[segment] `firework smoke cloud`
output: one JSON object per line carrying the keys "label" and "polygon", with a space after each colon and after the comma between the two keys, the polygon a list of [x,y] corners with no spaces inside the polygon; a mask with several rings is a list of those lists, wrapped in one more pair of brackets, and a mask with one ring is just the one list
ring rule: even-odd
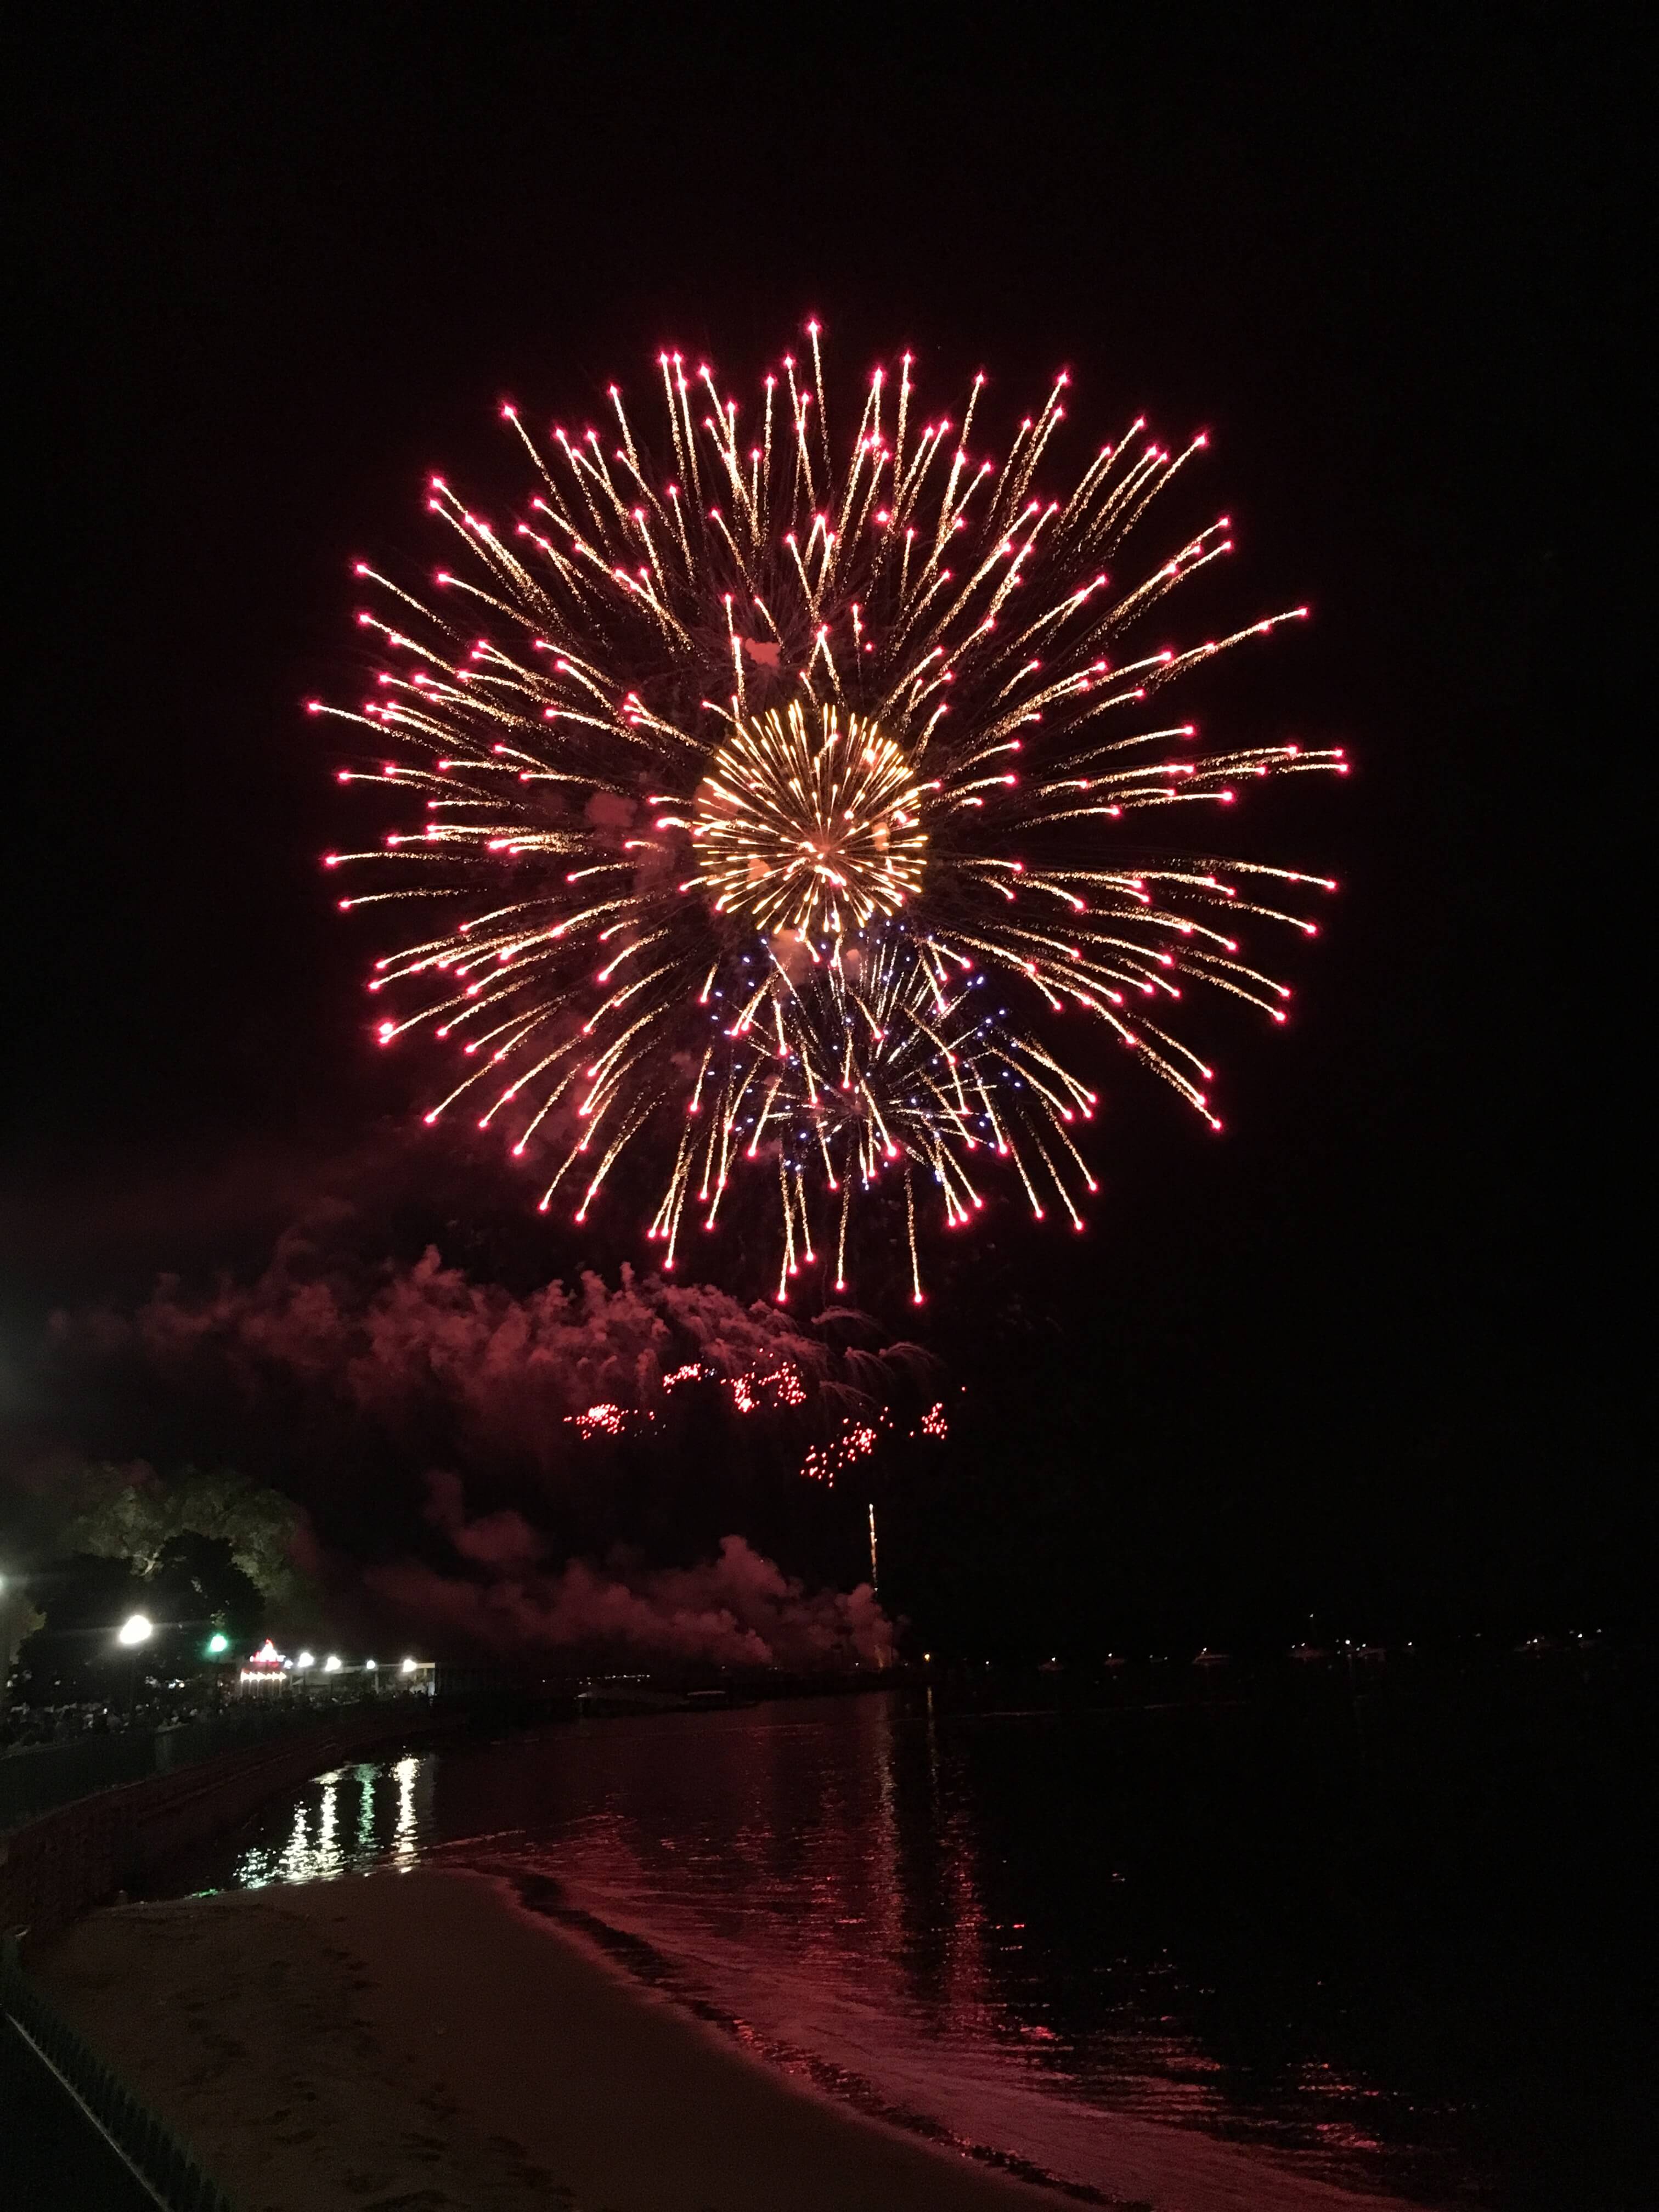
{"label": "firework smoke cloud", "polygon": [[[793,1492],[817,1496],[884,1443],[945,1435],[937,1362],[853,1311],[830,1311],[809,1331],[763,1300],[747,1306],[719,1288],[623,1277],[614,1289],[591,1274],[521,1294],[448,1266],[430,1249],[411,1265],[352,1256],[326,1224],[290,1231],[260,1276],[193,1290],[167,1277],[136,1310],[94,1310],[55,1319],[54,1386],[64,1408],[111,1407],[123,1435],[155,1419],[184,1419],[191,1446],[248,1466],[304,1502],[305,1566],[342,1593],[361,1574],[380,1622],[399,1622],[456,1651],[815,1668],[878,1662],[891,1632],[871,1592],[817,1590],[756,1548],[753,1523]],[[68,1462],[62,1444],[33,1471],[62,1492]],[[147,1444],[158,1464],[169,1456],[161,1437]]]}
{"label": "firework smoke cloud", "polygon": [[581,1559],[551,1567],[542,1564],[542,1544],[526,1522],[508,1510],[468,1520],[461,1486],[453,1477],[434,1476],[430,1512],[471,1571],[445,1574],[420,1561],[404,1560],[368,1571],[368,1585],[383,1601],[453,1642],[492,1653],[625,1654],[654,1662],[811,1671],[887,1663],[892,1655],[892,1629],[867,1583],[849,1592],[811,1591],[736,1534],[722,1539],[715,1558],[683,1567],[653,1567],[617,1559],[603,1569]]}
{"label": "firework smoke cloud", "polygon": [[714,1286],[638,1281],[628,1269],[614,1291],[589,1273],[571,1290],[556,1281],[522,1297],[450,1267],[430,1248],[410,1267],[344,1262],[302,1229],[282,1238],[270,1266],[251,1284],[226,1279],[197,1295],[168,1277],[129,1320],[112,1315],[89,1317],[63,1333],[113,1350],[132,1346],[157,1372],[182,1382],[193,1368],[228,1373],[254,1396],[276,1375],[328,1395],[395,1432],[422,1404],[441,1405],[465,1449],[547,1469],[568,1455],[579,1441],[647,1419],[692,1382],[717,1382],[737,1413],[801,1403],[832,1376],[830,1349],[765,1304],[747,1306]]}

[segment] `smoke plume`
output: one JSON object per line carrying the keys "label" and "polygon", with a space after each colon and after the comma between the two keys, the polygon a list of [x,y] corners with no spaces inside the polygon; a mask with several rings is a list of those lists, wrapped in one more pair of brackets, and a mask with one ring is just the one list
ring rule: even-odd
{"label": "smoke plume", "polygon": [[662,1401],[665,1378],[696,1362],[721,1377],[792,1367],[808,1383],[825,1379],[830,1363],[827,1349],[769,1305],[746,1306],[712,1286],[640,1282],[625,1266],[617,1289],[586,1273],[574,1290],[555,1282],[522,1297],[446,1266],[432,1247],[411,1267],[340,1260],[304,1230],[282,1238],[269,1267],[250,1285],[222,1279],[211,1292],[193,1295],[168,1276],[130,1320],[106,1312],[58,1325],[61,1335],[110,1352],[135,1348],[148,1364],[178,1379],[204,1365],[233,1376],[251,1395],[276,1374],[396,1430],[418,1410],[446,1409],[469,1453],[525,1458],[544,1468],[572,1449],[569,1418],[599,1402],[647,1410]]}
{"label": "smoke plume", "polygon": [[660,1662],[809,1670],[885,1662],[891,1654],[891,1628],[866,1583],[850,1592],[811,1592],[735,1534],[721,1539],[716,1558],[680,1568],[653,1568],[614,1557],[602,1569],[580,1559],[556,1567],[543,1564],[544,1542],[523,1517],[509,1510],[468,1519],[461,1483],[451,1474],[429,1475],[428,1515],[474,1571],[471,1575],[441,1573],[409,1559],[369,1571],[370,1587],[398,1612],[474,1649],[497,1654],[579,1651],[589,1658],[630,1654]]}
{"label": "smoke plume", "polygon": [[336,1591],[370,1592],[376,1617],[391,1613],[436,1644],[485,1653],[630,1652],[647,1659],[806,1668],[880,1660],[890,1632],[867,1585],[848,1595],[808,1583],[851,1580],[862,1559],[861,1513],[799,1472],[829,1468],[828,1449],[850,1422],[889,1421],[881,1401],[932,1381],[927,1358],[911,1346],[871,1346],[880,1332],[850,1312],[822,1316],[811,1332],[769,1304],[746,1305],[714,1287],[638,1279],[625,1267],[615,1288],[591,1273],[520,1293],[447,1265],[432,1247],[411,1264],[363,1258],[316,1218],[283,1236],[258,1277],[195,1288],[166,1276],[137,1308],[56,1316],[52,1333],[58,1401],[103,1426],[73,1441],[106,1455],[239,1465],[295,1498],[314,1524]]}

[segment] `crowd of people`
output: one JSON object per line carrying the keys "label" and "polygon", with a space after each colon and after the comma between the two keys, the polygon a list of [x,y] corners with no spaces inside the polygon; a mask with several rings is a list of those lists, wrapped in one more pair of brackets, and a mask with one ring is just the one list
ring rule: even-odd
{"label": "crowd of people", "polygon": [[0,1757],[12,1751],[138,1729],[148,1730],[210,1717],[215,1709],[211,1691],[199,1684],[176,1683],[141,1685],[133,1700],[93,1698],[59,1703],[7,1702],[0,1705]]}

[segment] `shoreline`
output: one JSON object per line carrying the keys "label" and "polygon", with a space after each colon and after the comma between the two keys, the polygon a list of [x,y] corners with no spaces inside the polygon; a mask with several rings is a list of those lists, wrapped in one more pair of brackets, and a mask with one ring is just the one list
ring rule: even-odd
{"label": "shoreline", "polygon": [[242,2212],[373,2212],[377,2204],[444,2212],[1006,2212],[1077,2204],[1077,2197],[1013,2180],[849,2110],[775,2073],[670,2002],[630,1985],[562,1930],[514,1905],[489,1876],[422,1870],[103,1909],[45,1945],[29,1968],[49,2000],[198,2154]]}
{"label": "shoreline", "polygon": [[1122,2171],[1112,2191],[1046,2185],[858,2109],[745,2051],[742,2022],[710,2026],[630,1977],[588,1938],[518,1900],[508,1881],[481,1871],[423,1869],[104,1908],[40,1947],[29,1968],[50,2001],[196,2152],[243,2212],[1027,2212],[1089,2203],[1140,2212],[1411,2212],[1402,2200],[1339,2190],[1208,2138],[1126,2120],[1111,2124]]}

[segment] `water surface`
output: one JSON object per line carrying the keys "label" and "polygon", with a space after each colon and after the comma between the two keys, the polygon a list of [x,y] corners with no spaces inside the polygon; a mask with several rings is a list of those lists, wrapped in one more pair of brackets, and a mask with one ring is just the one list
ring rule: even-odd
{"label": "water surface", "polygon": [[[1501,1794],[1471,1795],[1478,1755],[1455,1784],[1431,1760],[1416,1793],[1378,1795],[1374,1744],[1286,1735],[1248,1714],[950,1709],[930,1695],[884,1694],[580,1723],[328,1773],[191,1873],[189,1886],[299,1881],[423,1863],[472,1866],[510,1879],[522,1900],[601,1943],[617,1964],[824,2090],[1104,2202],[1123,2194],[1109,2120],[1150,2124],[1191,2143],[1228,2142],[1261,2160],[1261,2204],[1271,2208],[1288,2176],[1438,2205],[1611,2209],[1638,2203],[1632,2118],[1641,2094],[1628,2049],[1599,2046],[1624,2015],[1593,1987],[1561,1994],[1559,1969],[1605,1976],[1594,1923],[1559,1924],[1562,1899],[1540,1896],[1538,1798],[1517,1834]],[[1581,1870],[1548,1853],[1557,1880]]]}

